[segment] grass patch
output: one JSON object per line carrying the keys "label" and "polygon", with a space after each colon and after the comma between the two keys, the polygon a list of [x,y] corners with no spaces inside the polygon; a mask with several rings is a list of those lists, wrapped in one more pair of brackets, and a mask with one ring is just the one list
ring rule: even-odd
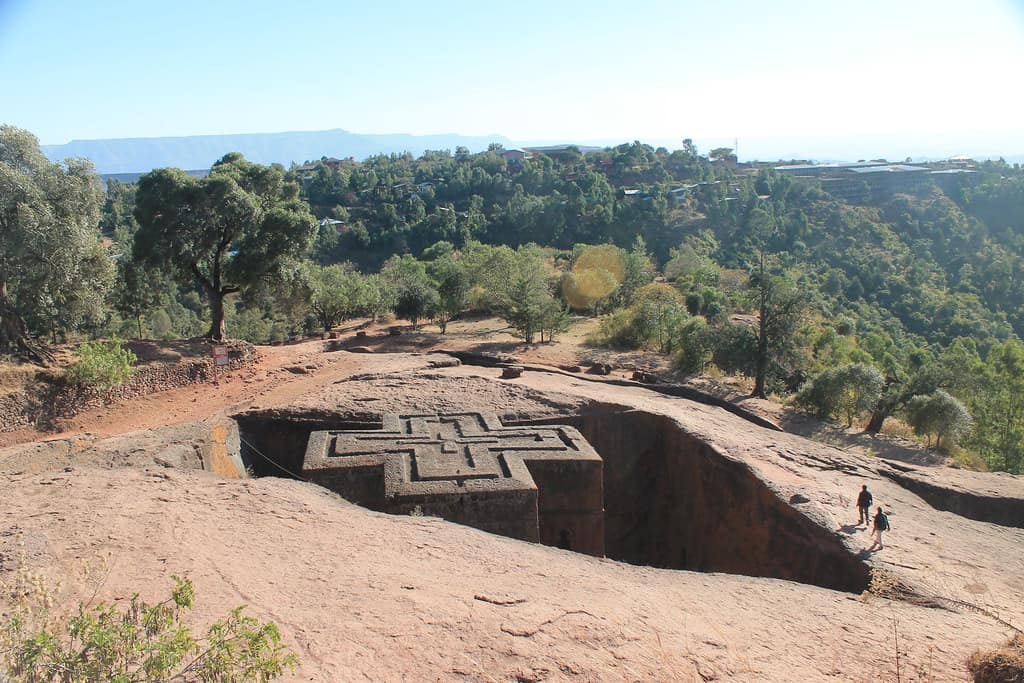
{"label": "grass patch", "polygon": [[1003,683],[1024,681],[1024,634],[1018,634],[1003,646],[995,650],[983,652],[978,650],[968,659],[968,667],[974,678],[975,683]]}

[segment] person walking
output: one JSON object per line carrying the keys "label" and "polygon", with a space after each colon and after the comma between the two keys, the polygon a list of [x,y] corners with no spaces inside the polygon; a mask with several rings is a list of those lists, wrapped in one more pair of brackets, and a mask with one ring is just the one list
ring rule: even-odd
{"label": "person walking", "polygon": [[862,489],[859,493],[856,504],[859,509],[859,519],[858,526],[861,524],[867,525],[870,520],[870,510],[873,500],[873,496],[868,490],[866,485],[862,485]]}
{"label": "person walking", "polygon": [[882,541],[882,535],[883,531],[888,531],[890,528],[887,515],[883,512],[883,507],[878,507],[874,518],[873,527],[873,533],[874,541],[868,549],[869,552],[874,550],[876,546],[879,550],[884,548]]}

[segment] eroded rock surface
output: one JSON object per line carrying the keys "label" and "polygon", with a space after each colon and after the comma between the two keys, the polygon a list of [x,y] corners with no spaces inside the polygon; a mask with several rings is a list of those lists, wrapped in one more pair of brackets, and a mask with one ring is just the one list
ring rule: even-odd
{"label": "eroded rock surface", "polygon": [[[904,666],[931,666],[934,680],[965,680],[964,660],[976,647],[995,647],[1024,622],[1024,529],[980,520],[937,499],[989,495],[1008,507],[1024,497],[1024,480],[890,463],[763,428],[718,408],[629,386],[611,386],[566,375],[526,372],[514,382],[500,381],[496,368],[431,367],[431,356],[345,354],[346,375],[311,392],[237,414],[242,452],[257,447],[267,459],[258,474],[285,475],[268,461],[297,472],[310,431],[379,425],[382,413],[495,410],[507,425],[566,420],[581,431],[605,459],[607,552],[630,563],[771,576],[805,582],[637,567],[502,538],[435,520],[368,513],[305,483],[266,479],[235,482],[163,467],[157,473],[85,471],[78,466],[87,454],[104,466],[147,464],[159,453],[177,453],[175,467],[212,463],[184,426],[107,440],[79,439],[0,451],[0,468],[9,475],[0,494],[0,556],[16,534],[31,539],[32,561],[53,574],[74,575],[71,566],[82,558],[111,557],[115,567],[99,597],[124,596],[170,573],[188,574],[210,601],[209,618],[243,601],[278,622],[305,662],[299,680],[399,679],[532,680],[664,680],[666,671],[680,680],[889,680],[894,678],[892,631],[899,633]],[[868,532],[856,524],[855,496],[866,483],[893,523],[882,551],[868,552]],[[74,465],[74,472],[33,475],[34,465]],[[92,594],[82,581],[71,580],[69,590]],[[873,579],[872,595],[853,594]]]}
{"label": "eroded rock surface", "polygon": [[[25,560],[33,571],[64,582],[55,604],[66,607],[88,600],[125,601],[136,591],[151,600],[166,596],[172,573],[192,578],[197,590],[195,621],[200,627],[243,603],[250,614],[275,621],[303,663],[291,681],[411,680],[517,681],[809,680],[894,681],[893,628],[898,630],[903,671],[919,664],[930,669],[935,680],[966,680],[965,660],[974,649],[1005,641],[1005,630],[980,613],[927,608],[870,596],[864,598],[796,583],[731,575],[682,572],[633,566],[491,535],[431,518],[392,516],[363,510],[312,484],[276,479],[226,480],[202,472],[159,470],[87,470],[12,477],[0,483],[0,576],[12,570],[18,542],[31,550]],[[89,577],[82,574],[83,561],[93,568]]]}

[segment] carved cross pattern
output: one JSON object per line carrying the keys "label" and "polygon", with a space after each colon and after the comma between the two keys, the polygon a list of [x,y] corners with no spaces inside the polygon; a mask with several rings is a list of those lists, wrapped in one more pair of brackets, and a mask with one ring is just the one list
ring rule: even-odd
{"label": "carved cross pattern", "polygon": [[576,449],[570,440],[562,440],[555,429],[508,428],[490,423],[486,416],[475,414],[446,416],[419,416],[400,419],[386,415],[383,431],[337,432],[327,458],[359,458],[403,454],[409,458],[409,481],[455,481],[462,485],[467,479],[493,479],[513,477],[504,453],[508,452],[537,451],[563,452]]}
{"label": "carved cross pattern", "polygon": [[349,501],[376,510],[402,514],[428,514],[510,537],[565,547],[597,555],[603,554],[603,464],[600,457],[575,428],[559,425],[505,427],[493,413],[468,413],[447,415],[383,415],[382,429],[313,431],[310,436],[302,467],[304,478],[332,490]]}

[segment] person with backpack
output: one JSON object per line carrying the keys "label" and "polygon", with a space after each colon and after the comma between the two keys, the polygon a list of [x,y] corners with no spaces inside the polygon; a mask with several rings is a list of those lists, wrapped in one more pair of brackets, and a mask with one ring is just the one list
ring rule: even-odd
{"label": "person with backpack", "polygon": [[883,511],[882,507],[878,507],[873,521],[874,541],[872,546],[868,548],[869,552],[874,550],[877,545],[877,549],[883,549],[882,538],[883,531],[889,531],[891,527],[888,521],[888,517]]}
{"label": "person with backpack", "polygon": [[873,496],[868,490],[866,485],[862,485],[862,489],[859,493],[856,504],[859,510],[859,520],[858,525],[863,524],[867,525],[870,520],[870,510],[873,500]]}

